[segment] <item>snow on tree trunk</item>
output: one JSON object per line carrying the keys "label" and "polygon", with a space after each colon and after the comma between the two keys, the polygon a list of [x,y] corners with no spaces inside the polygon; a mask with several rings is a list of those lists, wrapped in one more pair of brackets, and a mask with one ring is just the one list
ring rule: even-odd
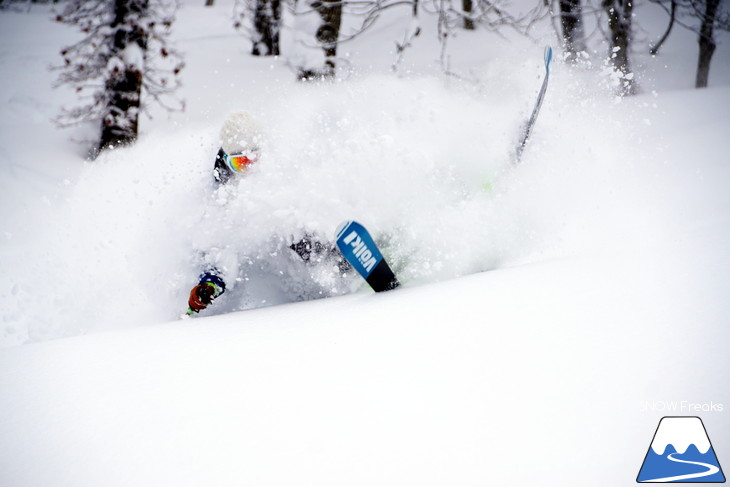
{"label": "snow on tree trunk", "polygon": [[138,122],[141,104],[142,81],[147,43],[147,34],[141,26],[141,19],[147,15],[148,0],[115,0],[114,6],[115,16],[111,26],[113,33],[110,51],[112,56],[108,62],[105,89],[107,94],[105,112],[103,116],[99,146],[100,151],[106,148],[130,143],[136,140],[138,133]]}
{"label": "snow on tree trunk", "polygon": [[560,17],[564,44],[568,55],[568,61],[574,63],[577,59],[577,54],[586,50],[585,39],[582,17],[582,9],[580,0],[559,0],[560,12]]}
{"label": "snow on tree trunk", "polygon": [[607,13],[611,46],[612,46],[610,58],[612,64],[615,69],[620,75],[620,94],[625,95],[630,95],[635,93],[635,88],[633,76],[631,72],[629,58],[629,51],[631,40],[631,34],[633,10],[633,0],[603,0],[603,6]]}
{"label": "snow on tree trunk", "polygon": [[256,56],[274,55],[278,56],[280,53],[279,43],[281,15],[281,0],[255,0],[253,25],[254,25],[252,54]]}
{"label": "snow on tree trunk", "polygon": [[316,38],[321,46],[325,56],[324,70],[322,74],[326,77],[334,77],[336,64],[335,60],[340,29],[342,13],[342,3],[338,0],[323,0],[313,2],[312,5],[318,12],[322,20],[322,22],[316,33]]}
{"label": "snow on tree trunk", "polygon": [[179,84],[178,74],[183,66],[181,56],[167,44],[176,4],[173,0],[106,0],[102,1],[68,0],[60,6],[61,12],[57,14],[57,21],[78,27],[85,34],[81,41],[62,50],[64,65],[55,68],[61,71],[57,84],[69,84],[88,102],[84,105],[64,110],[56,120],[62,126],[91,122],[100,129],[99,138],[94,141],[90,154],[93,158],[103,149],[133,142],[137,137],[139,130],[139,117],[145,108],[144,98],[153,100],[168,110],[180,110],[185,104],[173,95]]}
{"label": "snow on tree trunk", "polygon": [[[337,48],[339,37],[342,14],[342,3],[338,0],[314,0],[304,5],[311,11],[316,12],[316,21],[307,13],[300,13],[300,24],[311,34],[311,29],[316,26],[316,30],[313,34],[316,42],[316,49],[320,54],[309,51],[306,56],[300,56],[298,79],[303,80],[330,78],[335,76]],[[302,39],[301,44],[305,46],[310,45],[309,39]],[[305,21],[309,27],[304,26]]]}

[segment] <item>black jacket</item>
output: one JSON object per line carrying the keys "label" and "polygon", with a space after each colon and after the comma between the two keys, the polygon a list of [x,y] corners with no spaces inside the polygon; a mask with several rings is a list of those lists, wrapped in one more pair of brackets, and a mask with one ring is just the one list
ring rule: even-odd
{"label": "black jacket", "polygon": [[226,162],[225,158],[226,154],[224,150],[220,148],[216,156],[214,165],[214,169],[213,174],[216,181],[220,184],[226,184],[229,180],[233,174],[231,169]]}

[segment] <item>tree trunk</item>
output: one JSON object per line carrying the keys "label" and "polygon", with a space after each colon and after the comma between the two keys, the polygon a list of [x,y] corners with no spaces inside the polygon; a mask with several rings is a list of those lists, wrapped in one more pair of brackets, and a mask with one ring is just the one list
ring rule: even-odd
{"label": "tree trunk", "polygon": [[464,22],[463,26],[465,30],[475,30],[475,25],[474,21],[471,17],[473,10],[473,4],[472,0],[462,0],[462,7],[464,14],[465,14],[463,18]]}
{"label": "tree trunk", "polygon": [[582,9],[580,0],[559,0],[560,12],[560,16],[564,43],[568,56],[568,61],[573,63],[577,61],[577,54],[586,50],[585,37],[582,19]]}
{"label": "tree trunk", "polygon": [[118,63],[110,68],[105,85],[106,109],[102,122],[99,150],[131,143],[136,140],[138,133],[138,123],[141,101],[143,66],[136,63],[143,62],[143,56],[132,57],[132,62],[125,56],[125,52],[137,48],[144,54],[147,42],[146,33],[138,21],[146,15],[148,0],[115,0],[115,18],[110,26],[114,33],[110,48],[112,56],[118,58]]}
{"label": "tree trunk", "polygon": [[272,55],[277,56],[280,54],[279,41],[281,10],[281,0],[256,0],[255,4],[254,23],[255,37],[253,41],[252,55],[259,56]]}
{"label": "tree trunk", "polygon": [[603,5],[608,15],[608,21],[611,38],[612,51],[610,57],[614,67],[617,71],[621,72],[624,77],[620,91],[622,95],[630,95],[635,93],[635,88],[633,78],[630,74],[629,50],[631,41],[631,29],[633,10],[633,0],[604,0]]}
{"label": "tree trunk", "polygon": [[322,20],[322,22],[316,32],[315,36],[323,51],[324,55],[324,66],[320,69],[312,69],[300,70],[299,77],[300,80],[307,80],[320,78],[332,78],[335,76],[337,44],[339,37],[342,13],[342,2],[339,0],[316,0],[311,3],[312,8],[316,10]]}
{"label": "tree trunk", "polygon": [[713,34],[715,20],[720,0],[706,0],[705,7],[705,12],[702,18],[702,23],[699,38],[699,52],[698,65],[696,77],[696,88],[703,88],[708,86],[710,63],[716,47]]}
{"label": "tree trunk", "polygon": [[336,64],[335,60],[341,22],[342,10],[342,3],[338,0],[323,0],[318,9],[317,9],[323,21],[315,36],[322,46],[325,56],[325,76],[330,77],[334,77]]}

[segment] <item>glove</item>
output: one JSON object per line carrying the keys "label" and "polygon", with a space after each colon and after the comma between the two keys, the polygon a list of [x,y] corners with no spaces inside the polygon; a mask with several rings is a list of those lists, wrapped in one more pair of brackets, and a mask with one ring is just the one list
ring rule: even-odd
{"label": "glove", "polygon": [[191,291],[188,304],[189,304],[189,309],[197,313],[206,308],[212,303],[212,301],[222,293],[215,284],[208,282],[202,282],[194,287]]}
{"label": "glove", "polygon": [[213,300],[225,292],[226,288],[226,284],[220,276],[217,268],[212,268],[200,275],[199,282],[191,291],[188,304],[189,304],[187,315],[191,315],[193,312],[197,313],[206,308],[211,304]]}

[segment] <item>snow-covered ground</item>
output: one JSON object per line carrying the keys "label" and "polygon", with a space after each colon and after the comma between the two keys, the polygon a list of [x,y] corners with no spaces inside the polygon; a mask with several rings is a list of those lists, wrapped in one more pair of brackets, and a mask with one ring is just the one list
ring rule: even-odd
{"label": "snow-covered ground", "polygon": [[[94,163],[82,163],[84,129],[56,130],[49,119],[74,98],[65,88],[51,89],[59,48],[74,41],[77,33],[50,21],[47,7],[0,14],[0,191],[3,208],[0,238],[0,486],[294,485],[622,485],[633,483],[661,415],[701,415],[721,465],[730,464],[730,303],[730,140],[730,37],[720,34],[707,90],[692,90],[697,47],[691,34],[676,28],[660,56],[634,55],[640,95],[618,100],[598,57],[590,70],[554,63],[546,102],[520,167],[507,169],[519,126],[530,110],[542,76],[542,44],[555,41],[548,24],[536,27],[534,41],[465,32],[450,44],[452,68],[470,81],[443,78],[438,69],[438,47],[430,27],[407,54],[398,76],[388,72],[406,25],[394,16],[343,49],[351,68],[339,73],[345,81],[321,85],[297,85],[285,59],[251,59],[246,42],[230,28],[231,3],[217,0],[215,8],[185,1],[175,25],[175,40],[186,57],[183,94],[188,110],[171,116],[155,108],[135,146],[105,154]],[[338,223],[351,217],[363,221],[378,238],[406,286],[379,296],[354,282],[332,282],[281,251],[282,244],[305,232],[331,238]],[[267,132],[266,156],[224,205],[210,196],[209,177],[220,124],[227,113],[244,108],[258,115]],[[204,316],[178,321],[197,273],[196,251],[218,244],[241,256],[243,280]],[[664,19],[644,14],[636,39],[645,43],[661,35]],[[293,302],[355,290],[347,295]]]}

